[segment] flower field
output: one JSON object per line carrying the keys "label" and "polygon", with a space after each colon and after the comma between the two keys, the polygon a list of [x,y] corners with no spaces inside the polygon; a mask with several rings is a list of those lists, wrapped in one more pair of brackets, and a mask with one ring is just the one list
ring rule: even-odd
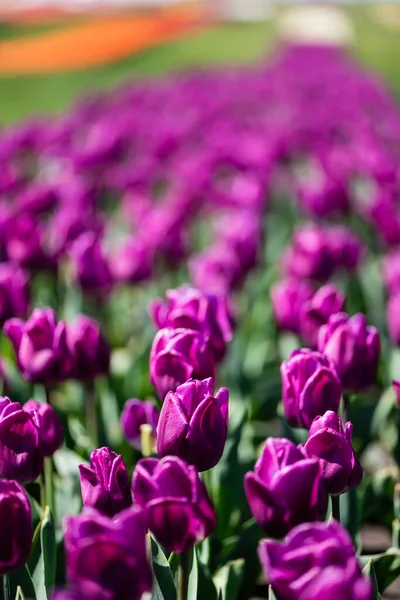
{"label": "flower field", "polygon": [[[56,116],[29,118],[0,131],[0,371],[3,390],[0,400],[0,596],[7,600],[244,600],[258,598],[273,600],[376,600],[387,597],[400,575],[400,213],[399,209],[400,109],[384,81],[340,47],[286,44],[258,64],[208,67],[129,81],[82,99]],[[385,532],[390,541],[366,538],[371,528]]]}

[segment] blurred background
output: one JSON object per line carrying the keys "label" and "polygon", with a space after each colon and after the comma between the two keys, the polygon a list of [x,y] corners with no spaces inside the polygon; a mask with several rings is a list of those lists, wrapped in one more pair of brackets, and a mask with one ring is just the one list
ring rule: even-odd
{"label": "blurred background", "polygon": [[342,4],[313,6],[307,2],[290,5],[259,0],[59,0],[0,0],[0,121],[2,125],[15,122],[34,114],[58,113],[80,97],[97,90],[115,86],[132,77],[152,76],[170,71],[216,64],[250,63],[265,57],[283,39],[311,39],[322,42],[344,44],[367,66],[378,70],[395,92],[400,93],[400,6],[396,4]]}

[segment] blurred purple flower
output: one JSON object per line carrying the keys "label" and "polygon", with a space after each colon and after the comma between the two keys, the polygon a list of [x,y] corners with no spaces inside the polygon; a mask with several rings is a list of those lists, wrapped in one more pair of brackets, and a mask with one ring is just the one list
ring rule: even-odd
{"label": "blurred purple flower", "polygon": [[300,334],[302,323],[301,318],[302,309],[306,302],[312,298],[314,289],[310,282],[294,279],[285,279],[276,283],[271,287],[270,296],[275,319],[278,327],[284,331],[289,331],[296,334]]}
{"label": "blurred purple flower", "polygon": [[52,456],[63,443],[64,439],[64,433],[61,421],[54,408],[47,403],[39,402],[33,399],[31,399],[23,405],[23,409],[32,414],[36,411],[40,416],[40,428],[39,426],[42,449],[44,456]]}
{"label": "blurred purple flower", "polygon": [[317,348],[318,344],[318,336],[320,327],[328,321],[330,316],[342,311],[344,307],[345,297],[343,293],[333,284],[327,284],[319,289],[310,299],[303,304],[300,315],[301,331],[303,337],[312,348]]}

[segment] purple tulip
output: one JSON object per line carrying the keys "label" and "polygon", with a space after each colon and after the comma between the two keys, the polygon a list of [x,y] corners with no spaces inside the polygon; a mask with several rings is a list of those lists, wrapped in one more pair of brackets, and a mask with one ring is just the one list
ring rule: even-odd
{"label": "purple tulip", "polygon": [[105,292],[109,291],[113,283],[110,268],[108,262],[103,253],[99,239],[96,233],[92,232],[86,232],[77,238],[70,247],[70,255],[73,265],[75,277],[78,283],[83,290],[89,292]]}
{"label": "purple tulip", "polygon": [[301,321],[300,317],[304,305],[313,295],[314,288],[310,283],[304,280],[292,279],[285,279],[271,286],[270,295],[274,315],[277,325],[281,330],[299,334],[301,330]]}
{"label": "purple tulip", "polygon": [[15,481],[0,480],[0,515],[1,531],[0,574],[1,576],[13,571],[20,569],[28,559],[31,549],[33,532],[30,503],[24,489]]}
{"label": "purple tulip", "polygon": [[175,392],[169,392],[164,400],[157,429],[157,451],[159,456],[176,455],[197,468],[198,471],[205,471],[210,469],[218,463],[223,453],[226,440],[228,424],[228,409],[229,393],[226,388],[221,388],[214,398],[214,381],[211,377],[202,381],[190,379],[178,387]]}
{"label": "purple tulip", "polygon": [[288,276],[301,279],[305,278],[323,282],[329,280],[335,270],[336,265],[327,242],[326,230],[321,225],[305,225],[297,228],[293,235],[292,244],[284,254],[282,262],[284,273]]}
{"label": "purple tulip", "polygon": [[131,399],[126,401],[122,412],[120,421],[123,434],[130,445],[138,450],[141,450],[141,425],[147,424],[151,426],[152,430],[152,435],[155,440],[156,436],[156,430],[159,419],[159,411],[152,401],[142,401],[138,399]]}
{"label": "purple tulip", "polygon": [[135,284],[150,279],[153,272],[154,252],[151,245],[151,236],[148,240],[142,239],[132,238],[122,247],[113,254],[110,258],[110,268],[115,281],[124,283]]}
{"label": "purple tulip", "polygon": [[166,303],[159,299],[152,302],[149,308],[153,322],[158,329],[169,327],[174,329],[185,328],[198,331],[208,338],[217,362],[221,361],[225,355],[227,343],[231,341],[232,335],[233,318],[228,306],[228,301],[226,295],[207,294],[187,285],[166,291]]}
{"label": "purple tulip", "polygon": [[100,375],[104,375],[108,374],[110,366],[110,347],[101,332],[100,325],[97,321],[85,315],[79,315],[67,328],[67,342],[72,362],[72,375],[75,379],[82,380],[91,380]]}
{"label": "purple tulip", "polygon": [[240,259],[232,248],[221,244],[217,246],[213,246],[201,253],[192,256],[189,261],[189,267],[190,277],[195,287],[205,292],[217,294],[227,294],[231,291],[240,287],[244,279],[244,275],[240,261]]}
{"label": "purple tulip", "polygon": [[[359,314],[350,317],[345,313],[337,313],[329,318],[328,322],[320,328],[318,346],[321,351],[332,360],[342,381],[343,389],[349,392],[360,392],[375,384],[381,348],[378,330],[372,326],[367,326],[365,315]],[[325,407],[326,411],[332,407]]]}
{"label": "purple tulip", "polygon": [[294,445],[291,441],[283,438],[268,438],[253,471],[246,474],[244,484],[246,494],[250,508],[258,524],[271,537],[283,537],[296,525],[308,521],[323,520],[327,505],[327,496],[322,484],[320,465],[316,458],[310,456],[303,447]]}
{"label": "purple tulip", "polygon": [[41,422],[39,413],[35,411],[29,412],[24,410],[18,402],[12,402],[8,397],[0,397],[0,477],[7,479],[13,479],[22,483],[34,481],[42,471],[44,457],[41,439]]}
{"label": "purple tulip", "polygon": [[42,449],[44,456],[52,456],[63,443],[64,439],[64,435],[63,426],[59,417],[53,407],[46,403],[40,402],[33,399],[31,399],[23,405],[23,409],[31,413],[36,410],[40,417],[40,432]]}
{"label": "purple tulip", "polygon": [[181,553],[207,537],[213,532],[216,526],[216,514],[204,484],[193,466],[188,466],[184,461],[177,457],[166,457],[159,460],[150,458],[140,460],[135,469],[132,480],[132,488],[135,503],[145,509],[147,525],[161,544],[170,552]]}
{"label": "purple tulip", "polygon": [[16,317],[25,317],[28,311],[29,297],[29,282],[27,274],[16,266],[10,263],[0,264],[0,324],[4,325],[6,320]]}
{"label": "purple tulip", "polygon": [[300,318],[301,326],[301,333],[310,346],[315,349],[318,345],[318,335],[320,327],[328,321],[330,316],[343,310],[345,301],[345,296],[337,287],[332,284],[327,284],[319,289],[310,300],[306,301],[302,306]]}
{"label": "purple tulip", "polygon": [[299,197],[301,206],[307,213],[313,217],[326,218],[345,214],[349,208],[349,195],[345,185],[340,181],[335,180],[331,175],[319,169],[317,176],[311,185],[302,185],[299,190]]}
{"label": "purple tulip", "polygon": [[400,408],[400,381],[393,380],[392,383],[392,385],[396,394],[397,402],[397,403]]}
{"label": "purple tulip", "polygon": [[352,541],[346,530],[336,520],[323,523],[308,523],[300,525],[291,531],[283,541],[261,540],[259,547],[259,557],[265,576],[271,585],[276,597],[281,600],[334,600],[372,600],[372,582],[362,575]]}
{"label": "purple tulip", "polygon": [[49,255],[44,247],[43,234],[42,230],[35,217],[27,213],[22,213],[14,218],[12,225],[7,228],[6,243],[6,251],[8,260],[30,271],[51,270],[55,268],[56,262],[54,258]]}
{"label": "purple tulip", "polygon": [[281,367],[283,403],[285,417],[291,426],[309,428],[315,417],[329,410],[337,412],[340,404],[342,390],[340,381],[333,363],[329,358],[318,352],[307,349],[300,349],[293,352],[287,362],[282,362]]}
{"label": "purple tulip", "polygon": [[345,492],[359,485],[363,475],[362,468],[354,451],[351,440],[353,428],[352,422],[348,421],[343,428],[342,421],[333,411],[327,411],[324,415],[315,418],[310,428],[308,438],[305,447],[309,454],[317,457],[320,461],[323,482],[327,492],[332,495],[337,495]]}
{"label": "purple tulip", "polygon": [[160,399],[163,400],[169,391],[175,391],[178,386],[191,378],[200,380],[215,376],[215,369],[214,356],[210,346],[201,333],[187,329],[177,329],[163,328],[156,335],[150,353],[150,379]]}
{"label": "purple tulip", "polygon": [[392,295],[390,297],[387,304],[387,324],[390,338],[395,345],[398,346],[400,345],[400,287],[399,290]]}
{"label": "purple tulip", "polygon": [[4,326],[4,331],[13,344],[18,366],[24,378],[28,381],[35,383],[49,384],[63,381],[69,377],[71,372],[71,360],[67,345],[67,335],[65,323],[61,321],[57,323],[54,310],[50,308],[38,309],[33,310],[32,314],[26,322],[16,318],[8,320]]}
{"label": "purple tulip", "polygon": [[114,521],[92,509],[85,509],[80,515],[66,518],[64,522],[64,535],[68,580],[81,594],[82,598],[93,600],[140,600],[145,592],[152,591],[152,573],[147,558],[145,540],[145,522],[142,510],[137,507],[132,507],[118,514],[118,518]]}
{"label": "purple tulip", "polygon": [[90,466],[84,465],[79,466],[82,497],[84,507],[91,507],[110,517],[114,517],[118,513],[127,508],[132,504],[132,500],[127,469],[122,457],[106,447],[92,451],[90,458]]}
{"label": "purple tulip", "polygon": [[382,274],[386,289],[387,289],[390,294],[395,295],[397,291],[400,291],[400,249],[397,248],[391,251],[385,258],[383,262],[382,269]]}

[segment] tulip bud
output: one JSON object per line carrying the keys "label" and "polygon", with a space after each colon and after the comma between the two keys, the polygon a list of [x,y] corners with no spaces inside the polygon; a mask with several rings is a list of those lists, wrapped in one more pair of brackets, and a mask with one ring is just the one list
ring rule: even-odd
{"label": "tulip bud", "polygon": [[[348,392],[359,392],[365,390],[376,381],[377,372],[381,349],[378,330],[374,327],[367,326],[365,315],[357,314],[351,317],[344,313],[337,313],[329,318],[328,323],[321,328],[319,334],[318,349],[332,360],[341,379],[344,390]],[[332,407],[325,407],[326,410]]]}
{"label": "tulip bud", "polygon": [[3,397],[0,400],[0,477],[7,479],[12,479],[22,483],[34,481],[42,471],[44,457],[40,432],[41,423],[39,413],[35,411],[31,412],[25,411],[18,402],[11,402],[10,398]]}
{"label": "tulip bud", "polygon": [[131,399],[126,401],[121,416],[121,428],[124,435],[130,445],[138,450],[141,450],[141,426],[147,424],[151,426],[152,433],[152,437],[156,439],[156,430],[159,418],[159,411],[155,405],[150,401],[143,401],[136,399]]}
{"label": "tulip bud", "polygon": [[178,386],[191,378],[196,379],[203,379],[215,376],[215,365],[214,356],[211,350],[210,345],[200,333],[189,329],[174,329],[164,328],[156,334],[150,353],[150,379],[160,399],[163,400],[169,391],[175,391]]}
{"label": "tulip bud", "polygon": [[131,239],[110,258],[110,268],[115,281],[125,283],[136,284],[146,280],[150,279],[153,271],[154,253],[150,241],[152,239],[150,235],[150,240],[140,240],[136,238]]}
{"label": "tulip bud", "polygon": [[26,212],[22,212],[16,216],[11,226],[8,228],[6,238],[6,253],[9,261],[16,264],[25,269],[35,272],[40,270],[53,269],[56,267],[56,260],[52,257],[48,255],[44,248],[43,237],[43,231],[36,218]]}
{"label": "tulip bud", "polygon": [[85,509],[80,515],[68,517],[64,520],[64,537],[67,567],[67,575],[69,582],[79,593],[78,600],[140,600],[145,592],[150,592],[152,587],[152,572],[146,555],[145,532],[145,521],[142,510],[137,507],[132,507],[118,514],[118,518],[114,521],[92,509]]}
{"label": "tulip bud", "polygon": [[301,312],[304,305],[313,296],[313,286],[305,280],[291,279],[286,279],[277,283],[271,287],[270,295],[271,299],[272,307],[277,325],[281,330],[299,334],[301,329]]}
{"label": "tulip bud", "polygon": [[33,309],[32,316],[25,322],[20,319],[9,319],[4,326],[4,331],[11,341],[16,355],[18,366],[23,376],[27,381],[46,385],[63,381],[69,377],[71,370],[71,361],[67,346],[66,325],[61,321],[57,323],[54,310],[50,308],[38,309]]}
{"label": "tulip bud", "polygon": [[400,346],[400,289],[390,297],[387,304],[387,324],[390,338],[396,346]]}
{"label": "tulip bud", "polygon": [[90,457],[90,466],[82,465],[79,466],[82,497],[84,507],[90,507],[95,508],[107,516],[112,517],[132,504],[132,500],[127,470],[122,457],[104,446],[103,448],[93,451]]}
{"label": "tulip bud", "polygon": [[250,508],[259,526],[271,537],[283,537],[296,525],[306,522],[324,519],[327,505],[327,496],[322,484],[320,466],[317,459],[308,455],[304,448],[295,445],[287,439],[267,438],[263,451],[255,466],[255,470],[246,474],[245,479],[245,490]]}
{"label": "tulip bud", "polygon": [[178,457],[166,457],[160,460],[149,458],[140,460],[135,469],[132,480],[132,487],[135,504],[144,507],[147,525],[161,544],[170,552],[181,553],[207,537],[213,532],[216,526],[216,514],[204,484],[193,466],[189,466]]}
{"label": "tulip bud", "polygon": [[104,292],[109,290],[112,285],[112,277],[108,263],[103,253],[100,242],[96,233],[92,232],[86,232],[77,238],[70,247],[70,254],[73,264],[75,277],[82,290],[90,292]]}
{"label": "tulip bud", "polygon": [[1,576],[13,571],[20,569],[25,563],[29,556],[32,543],[33,533],[30,503],[24,489],[15,481],[0,480],[0,512],[1,534],[0,573]]}
{"label": "tulip bud", "polygon": [[338,600],[372,600],[372,582],[362,574],[351,538],[345,529],[336,520],[323,523],[307,523],[294,528],[282,542],[270,540],[262,540],[259,545],[258,554],[265,576],[270,583],[277,598],[287,600]]}
{"label": "tulip bud", "polygon": [[317,348],[318,344],[318,336],[320,327],[328,321],[330,316],[343,310],[345,299],[344,294],[335,286],[331,284],[327,284],[319,289],[313,296],[313,297],[304,303],[301,309],[300,319],[302,336],[312,348]]}
{"label": "tulip bud", "polygon": [[28,310],[29,298],[29,282],[26,273],[21,269],[10,263],[0,264],[0,324],[4,324],[9,319],[16,317],[25,317]]}
{"label": "tulip bud", "polygon": [[152,302],[150,306],[150,311],[153,322],[159,329],[167,327],[174,329],[185,328],[200,332],[209,341],[217,362],[221,361],[225,355],[227,343],[232,340],[232,332],[233,318],[229,310],[227,298],[225,295],[207,294],[187,285],[166,292],[166,303],[159,299]]}
{"label": "tulip bud", "polygon": [[188,463],[195,466],[198,471],[205,471],[215,466],[222,456],[226,440],[228,423],[228,409],[229,393],[226,388],[221,388],[214,398],[214,381],[211,377],[202,381],[191,379],[177,388],[175,392],[169,392],[164,400],[157,429],[157,451],[159,456],[176,455],[183,459]]}
{"label": "tulip bud", "polygon": [[310,454],[320,459],[322,478],[326,491],[332,495],[337,495],[345,492],[359,485],[363,475],[362,468],[354,451],[351,440],[353,427],[352,422],[347,422],[343,428],[342,421],[333,411],[327,411],[323,416],[315,418],[310,428],[305,448]]}
{"label": "tulip bud", "polygon": [[23,409],[31,413],[36,410],[40,416],[40,429],[41,443],[44,456],[52,456],[62,444],[64,439],[64,433],[61,421],[53,407],[46,403],[39,402],[33,399],[32,399],[24,404]]}
{"label": "tulip bud", "polygon": [[340,381],[332,361],[321,353],[305,349],[301,349],[293,352],[287,362],[282,362],[281,367],[283,403],[285,417],[291,426],[309,428],[315,417],[329,410],[337,412],[340,404],[342,390]]}
{"label": "tulip bud", "polygon": [[392,385],[394,389],[396,394],[397,402],[398,406],[400,406],[400,381],[393,380],[392,383]]}
{"label": "tulip bud", "polygon": [[240,287],[245,276],[239,257],[230,246],[221,244],[210,248],[198,254],[192,256],[189,261],[190,280],[194,282],[195,287],[205,292],[220,294],[226,294],[231,291]]}
{"label": "tulip bud", "polygon": [[110,347],[101,332],[100,326],[98,322],[85,315],[80,315],[67,327],[67,343],[72,362],[72,375],[75,379],[82,380],[91,380],[100,375],[104,375],[108,374],[110,366]]}

